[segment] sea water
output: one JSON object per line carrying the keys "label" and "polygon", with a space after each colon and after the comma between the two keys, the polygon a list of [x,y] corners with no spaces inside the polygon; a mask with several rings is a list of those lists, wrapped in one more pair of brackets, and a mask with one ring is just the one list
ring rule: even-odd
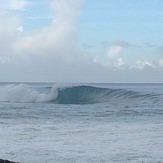
{"label": "sea water", "polygon": [[148,163],[159,162],[163,162],[163,84],[64,84],[42,83],[0,83],[0,158],[16,161],[23,163],[82,163],[86,162],[91,163],[131,163],[129,162],[138,163],[143,162]]}

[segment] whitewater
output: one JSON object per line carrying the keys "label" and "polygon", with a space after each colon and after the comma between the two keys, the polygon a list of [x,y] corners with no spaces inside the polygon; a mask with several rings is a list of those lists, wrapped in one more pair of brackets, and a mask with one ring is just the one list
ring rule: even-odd
{"label": "whitewater", "polygon": [[143,162],[148,163],[159,162],[163,162],[163,100],[163,84],[96,84],[65,84],[43,83],[0,83],[0,159],[4,159],[16,161],[22,163],[52,163],[56,162],[63,163],[81,163],[85,162],[92,163],[131,163],[129,162],[138,163]]}

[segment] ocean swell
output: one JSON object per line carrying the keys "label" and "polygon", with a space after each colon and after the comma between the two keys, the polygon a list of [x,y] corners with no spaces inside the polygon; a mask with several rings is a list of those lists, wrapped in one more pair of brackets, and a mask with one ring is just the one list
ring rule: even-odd
{"label": "ocean swell", "polygon": [[158,101],[159,97],[159,95],[155,94],[151,94],[149,93],[147,94],[139,92],[126,90],[124,89],[117,89],[103,88],[85,85],[67,86],[62,86],[44,87],[34,87],[24,84],[14,84],[10,85],[2,86],[0,88],[0,101],[3,102],[24,103],[46,103],[67,104],[83,104],[104,103],[108,103],[125,102],[130,103],[134,101],[154,101],[152,102]]}

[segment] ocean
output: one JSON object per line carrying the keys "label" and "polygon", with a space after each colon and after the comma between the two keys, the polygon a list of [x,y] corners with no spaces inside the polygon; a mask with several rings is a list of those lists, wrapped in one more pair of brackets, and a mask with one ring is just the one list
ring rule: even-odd
{"label": "ocean", "polygon": [[151,163],[155,162],[159,163],[163,162],[163,84],[86,84],[65,84],[43,83],[0,83],[0,159],[5,159],[15,161],[22,163],[105,163]]}

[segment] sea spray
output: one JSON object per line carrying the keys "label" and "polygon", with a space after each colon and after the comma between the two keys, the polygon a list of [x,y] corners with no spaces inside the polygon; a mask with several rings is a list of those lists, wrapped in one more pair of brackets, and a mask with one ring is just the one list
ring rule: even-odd
{"label": "sea spray", "polygon": [[49,98],[49,94],[44,93],[40,93],[33,88],[29,86],[24,84],[20,84],[16,85],[12,84],[13,85],[7,85],[2,87],[1,85],[0,90],[0,101],[3,102],[14,102],[18,103],[25,102],[23,103],[34,102],[46,102]]}

